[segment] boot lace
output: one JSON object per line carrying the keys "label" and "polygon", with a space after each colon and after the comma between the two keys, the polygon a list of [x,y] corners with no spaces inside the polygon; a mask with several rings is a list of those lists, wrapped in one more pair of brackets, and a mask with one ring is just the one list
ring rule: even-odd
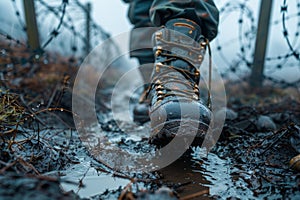
{"label": "boot lace", "polygon": [[[145,101],[148,97],[151,91],[155,88],[157,98],[155,102],[158,102],[169,96],[176,96],[190,99],[199,100],[199,94],[200,94],[198,85],[198,81],[194,80],[200,80],[200,74],[199,70],[195,68],[194,72],[180,68],[175,66],[164,64],[177,59],[176,55],[171,57],[162,62],[157,63],[155,67],[157,75],[153,78],[152,82],[144,92],[141,97],[140,101]],[[207,105],[211,110],[211,90],[212,68],[212,57],[211,48],[208,39],[205,39],[205,44],[208,48],[209,60],[209,66],[208,89],[208,94]],[[169,83],[173,83],[176,82],[186,86],[186,88],[193,88],[191,89],[182,89],[174,87],[171,89],[164,86]],[[174,69],[175,70],[180,73],[185,77],[185,82],[177,76],[171,73]],[[165,69],[166,70],[160,70]]]}

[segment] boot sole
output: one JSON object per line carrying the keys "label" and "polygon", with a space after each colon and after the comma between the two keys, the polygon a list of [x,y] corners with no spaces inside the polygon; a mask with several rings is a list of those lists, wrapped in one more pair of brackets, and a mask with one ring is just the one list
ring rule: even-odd
{"label": "boot sole", "polygon": [[134,117],[134,122],[135,122],[142,125],[143,124],[150,121],[150,117],[147,115],[148,116],[144,115],[139,115],[135,114]]}
{"label": "boot sole", "polygon": [[[162,147],[168,144],[175,136],[178,137],[184,141],[193,139],[191,146],[200,146],[202,143],[205,135],[208,129],[208,125],[202,122],[196,120],[192,120],[190,119],[188,120],[171,120],[158,125],[152,128],[151,129],[151,136],[149,139],[149,143],[153,144],[157,146]],[[196,137],[195,135],[196,132]]]}

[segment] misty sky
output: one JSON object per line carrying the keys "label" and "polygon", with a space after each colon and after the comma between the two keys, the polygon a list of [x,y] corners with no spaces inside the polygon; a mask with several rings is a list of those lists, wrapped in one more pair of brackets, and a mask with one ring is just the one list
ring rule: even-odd
{"label": "misty sky", "polygon": [[[95,21],[100,25],[109,33],[114,36],[124,32],[128,32],[132,27],[127,17],[127,11],[128,5],[119,0],[111,0],[107,1],[101,0],[80,0],[84,3],[89,2],[93,3],[93,10],[92,14]],[[224,54],[231,62],[238,58],[238,52],[240,45],[238,42],[239,33],[238,22],[240,12],[233,12],[222,16],[221,17],[221,21],[219,29],[219,37],[211,43],[214,50],[220,44],[224,50]],[[289,50],[282,33],[283,31],[281,23],[275,24],[273,22],[270,31],[267,55],[268,57],[286,54]],[[0,30],[4,31],[14,36],[18,34],[18,22],[13,12],[11,0],[0,0],[0,17],[2,26]],[[299,26],[297,26],[298,20],[295,16],[287,22],[290,39],[294,42],[295,48],[299,48],[299,44],[295,37],[295,31],[297,33]],[[280,22],[281,17],[280,8],[283,1],[277,0],[279,1],[274,1],[272,17],[272,22],[279,20]],[[255,27],[257,22],[259,6],[259,0],[249,0],[247,4],[251,10],[255,19]],[[288,1],[288,10],[289,14],[297,13],[296,6],[297,1]],[[216,65],[221,67],[224,66],[224,60],[216,53],[214,53],[214,61]],[[235,0],[215,0],[216,5],[220,8],[227,2],[245,2],[242,0],[241,1]],[[288,69],[291,73],[291,77],[296,74],[299,74],[299,61],[293,70]],[[245,30],[250,27],[249,17],[244,16],[244,26]],[[21,12],[22,10],[22,0],[16,0]],[[270,62],[267,64],[271,66],[278,64]],[[53,2],[61,3],[61,0],[54,0]],[[251,43],[254,44],[255,38],[252,38]],[[296,62],[292,58],[290,62]],[[22,37],[26,37],[23,33]],[[249,55],[251,56],[251,51]]]}
{"label": "misty sky", "polygon": [[[123,32],[129,31],[132,26],[131,25],[127,18],[127,13],[128,5],[119,0],[102,1],[96,0],[91,1],[94,5],[93,12],[94,19],[113,35],[117,35]],[[218,45],[215,43],[219,43],[226,47],[227,46],[227,51],[225,50],[224,54],[232,60],[237,59],[233,56],[239,48],[239,45],[236,38],[238,38],[238,20],[240,13],[238,12],[232,12],[227,17],[221,16],[221,23],[219,28],[220,30],[218,41],[213,41],[212,45],[214,49]],[[273,24],[270,29],[267,56],[272,57],[279,55],[285,55],[289,50],[282,33],[283,32],[282,23],[274,24],[275,21],[280,21],[282,16],[280,10],[283,1],[275,0],[273,4],[272,17],[272,22]],[[297,67],[297,62],[296,60],[296,66],[285,70],[281,70],[282,72],[274,73],[275,78],[278,73],[280,77],[282,73],[288,74],[290,80],[299,78],[300,71],[299,70],[299,61]],[[260,5],[260,1],[256,0],[249,0],[247,4],[251,10],[254,18],[256,20],[254,25],[256,26]],[[287,22],[288,29],[291,40],[297,30],[297,17]],[[290,14],[297,13],[296,6],[296,1],[288,1],[288,11]],[[214,56],[214,62],[219,66],[224,65],[224,61],[217,55]],[[228,0],[214,0],[218,8],[222,8]],[[266,69],[269,73],[273,72],[272,67],[278,64],[277,62],[270,62],[268,63],[270,69]],[[247,22],[247,17],[244,17],[245,23],[244,27],[249,27],[251,22]],[[252,44],[254,44],[255,38],[252,38]],[[290,62],[295,62],[292,58]],[[245,2],[243,1],[235,1],[238,2]],[[248,55],[251,56],[252,52]],[[230,1],[234,3],[234,0]]]}

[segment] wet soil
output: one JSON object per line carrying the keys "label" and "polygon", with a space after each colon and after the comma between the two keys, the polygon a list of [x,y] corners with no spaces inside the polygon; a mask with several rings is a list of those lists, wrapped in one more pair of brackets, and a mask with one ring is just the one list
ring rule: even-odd
{"label": "wet soil", "polygon": [[[11,51],[12,47],[5,43],[1,46],[0,69],[1,78],[0,93],[1,105],[0,132],[0,199],[147,199],[266,199],[300,199],[300,161],[290,168],[289,161],[300,153],[300,97],[298,88],[275,88],[268,86],[258,89],[249,88],[246,83],[226,82],[226,92],[228,99],[227,114],[221,137],[215,147],[207,154],[199,147],[192,147],[179,159],[165,168],[149,173],[118,171],[94,158],[83,144],[74,126],[71,109],[72,85],[80,62],[73,59],[47,54],[40,60],[20,60],[29,57],[30,53],[21,48]],[[119,95],[119,117],[113,116],[109,105],[112,83],[100,83],[96,96],[96,109],[101,128],[98,133],[104,135],[110,143],[133,155],[143,154],[155,150],[155,146],[148,144],[149,123],[139,125],[127,119],[122,119],[122,110],[127,108],[124,102],[130,102],[130,110],[138,101],[140,90],[132,94],[125,92]],[[116,76],[121,73],[117,67],[106,73]],[[121,101],[126,97],[128,101]]]}

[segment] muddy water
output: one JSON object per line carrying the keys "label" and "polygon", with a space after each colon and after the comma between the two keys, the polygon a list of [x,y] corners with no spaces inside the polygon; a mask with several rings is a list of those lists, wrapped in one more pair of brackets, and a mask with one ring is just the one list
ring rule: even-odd
{"label": "muddy water", "polygon": [[[162,185],[165,185],[176,188],[180,196],[184,196],[196,193],[200,191],[208,190],[207,194],[201,196],[201,199],[218,198],[224,199],[234,197],[244,199],[251,197],[255,194],[248,188],[248,184],[241,178],[232,176],[233,172],[240,170],[235,168],[230,159],[222,159],[214,153],[209,153],[206,157],[204,152],[199,148],[192,148],[179,159],[167,167],[157,171],[159,175],[159,185],[156,178],[153,174],[153,184],[150,188],[142,184],[139,189],[151,189],[158,188]],[[76,185],[68,184],[64,183],[62,186],[67,191],[72,190],[78,193],[82,197],[91,197],[96,195],[103,194],[106,190],[113,191],[121,187],[124,188],[130,181],[127,179],[113,177],[112,174],[107,174],[99,172],[93,167],[91,167],[92,161],[83,157],[84,158],[80,158],[81,164],[73,166],[62,173],[64,173],[63,180],[82,180],[84,187],[80,188]],[[128,144],[131,144],[127,151],[132,151],[133,148],[140,148],[140,142],[136,142],[137,135],[133,140],[127,139]],[[118,137],[112,139],[115,141],[120,140],[122,138]],[[155,148],[149,145],[148,145],[148,148]],[[123,148],[127,148],[125,144]],[[111,197],[113,200],[115,197]]]}
{"label": "muddy water", "polygon": [[66,174],[63,178],[63,180],[82,180],[83,187],[79,187],[78,185],[69,184],[65,183],[62,184],[63,189],[67,191],[73,190],[75,192],[81,197],[85,197],[86,198],[94,196],[98,194],[100,194],[104,193],[107,189],[112,190],[116,190],[120,187],[124,187],[131,181],[123,179],[114,177],[111,175],[100,173],[94,168],[91,168],[91,163],[87,161],[82,161],[81,164],[72,167],[64,172]]}
{"label": "muddy water", "polygon": [[[159,188],[163,185],[170,187],[176,190],[181,197],[197,193],[198,191],[208,191],[195,199],[226,199],[230,198],[247,199],[263,199],[265,198],[280,199],[287,197],[287,199],[297,199],[300,194],[297,184],[297,175],[292,178],[293,174],[289,173],[280,178],[284,185],[280,181],[273,183],[259,177],[259,173],[265,172],[259,168],[252,169],[246,164],[237,163],[232,157],[222,158],[217,154],[221,155],[224,153],[215,151],[210,153],[206,156],[204,152],[199,148],[194,147],[187,152],[179,159],[170,165],[149,175],[153,181],[151,184],[137,183],[139,190],[155,190]],[[101,173],[91,166],[91,161],[85,158],[81,158],[82,160],[81,164],[72,167],[64,172],[66,176],[62,179],[73,180],[78,180],[82,179],[85,187],[80,188],[76,185],[70,185],[64,184],[63,187],[66,190],[74,190],[82,197],[90,197],[108,192],[117,191],[120,187],[123,188],[131,181],[125,179],[114,177],[110,174]],[[132,151],[133,147],[137,149],[141,148],[141,143],[134,140],[128,139],[127,142],[131,146],[127,151]],[[269,177],[276,178],[280,172],[276,168]],[[115,199],[120,194],[120,190],[115,196],[109,195],[103,199]],[[137,192],[137,188],[133,187],[133,191]],[[149,145],[145,148],[155,148]],[[126,148],[126,144],[122,147]],[[288,175],[291,177],[283,177]],[[141,174],[141,177],[146,176]]]}
{"label": "muddy water", "polygon": [[[177,190],[180,196],[185,196],[196,193],[200,191],[209,191],[200,197],[201,199],[233,197],[242,198],[253,196],[253,192],[247,188],[247,184],[243,180],[235,181],[231,174],[235,169],[229,159],[222,159],[218,157],[216,153],[210,153],[206,156],[204,152],[199,148],[194,147],[187,152],[179,159],[170,165],[156,172],[159,176],[151,174],[153,178],[152,186],[139,184],[139,189],[154,189],[166,185]],[[131,87],[127,85],[130,89],[123,88],[119,90],[124,92],[115,93],[113,103],[115,106],[112,112],[107,110],[98,113],[102,128],[98,133],[108,138],[110,143],[122,148],[131,153],[137,155],[149,152],[154,151],[155,147],[148,144],[147,139],[149,132],[149,122],[141,126],[133,122],[131,117],[128,117],[128,110],[132,110],[134,104],[138,102],[139,95],[137,94],[142,91],[132,84]],[[121,187],[124,188],[130,181],[127,179],[117,178],[109,174],[98,172],[91,164],[95,162],[83,155],[80,159],[82,164],[71,167],[64,172],[65,176],[63,178],[67,180],[81,180],[85,187],[80,188],[76,185],[66,184],[62,185],[65,190],[73,190],[81,196],[86,198],[105,193],[106,190],[114,191]],[[115,200],[116,196],[106,198]],[[119,104],[114,104],[115,102],[119,102]],[[112,89],[109,93],[113,93]]]}
{"label": "muddy water", "polygon": [[[183,197],[203,191],[202,195],[194,199],[229,199],[233,198],[242,199],[263,199],[267,198],[278,199],[300,199],[299,180],[297,173],[290,170],[287,164],[289,160],[295,153],[289,147],[289,138],[287,137],[277,141],[276,145],[270,149],[270,145],[277,135],[270,132],[259,133],[249,130],[246,134],[243,130],[232,133],[234,129],[232,129],[228,138],[223,138],[207,156],[204,151],[198,147],[194,147],[190,149],[179,159],[170,165],[153,173],[149,173],[146,177],[151,180],[146,183],[142,181],[134,183],[136,187],[132,187],[133,192],[137,192],[143,190],[156,190],[162,186],[167,186],[175,190],[181,198]],[[137,157],[145,153],[153,152],[156,148],[148,144],[147,139],[149,132],[149,124],[139,125],[133,122],[131,114],[133,106],[137,103],[141,89],[141,79],[132,79],[132,77],[140,77],[134,70],[135,75],[122,76],[124,83],[117,85],[113,88],[107,86],[103,93],[106,107],[98,110],[98,117],[101,128],[95,133],[106,137],[108,142],[111,146],[116,146]],[[68,180],[82,180],[84,187],[78,187],[78,185],[66,184],[62,185],[65,190],[73,190],[83,197],[89,198],[116,199],[122,190],[130,181],[125,178],[113,177],[112,173],[105,173],[97,171],[95,165],[96,161],[85,154],[78,156],[81,164],[69,168],[64,171],[62,178]],[[138,172],[130,172],[127,177],[144,177],[146,175]],[[97,167],[104,167],[100,162]],[[106,97],[111,95],[111,99]],[[238,131],[238,127],[233,127]],[[264,139],[269,138],[269,141]],[[252,146],[257,148],[250,148]]]}

